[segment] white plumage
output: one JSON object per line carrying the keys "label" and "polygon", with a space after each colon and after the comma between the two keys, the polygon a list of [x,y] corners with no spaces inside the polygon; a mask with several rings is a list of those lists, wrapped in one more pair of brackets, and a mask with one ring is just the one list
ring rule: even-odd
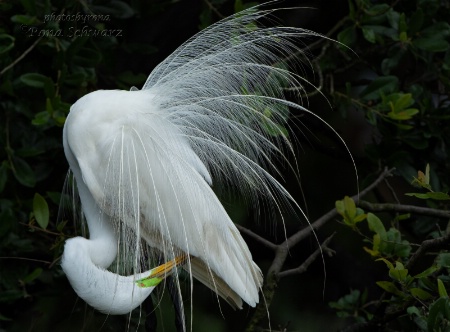
{"label": "white plumage", "polygon": [[[253,261],[248,247],[211,188],[215,183],[228,184],[252,197],[264,196],[273,202],[275,207],[292,199],[283,187],[270,175],[269,170],[276,172],[271,158],[282,155],[281,146],[290,147],[283,128],[289,107],[305,109],[284,99],[283,88],[299,84],[298,78],[284,69],[272,66],[281,58],[299,50],[292,39],[313,33],[295,28],[259,28],[254,22],[272,12],[250,10],[222,21],[201,32],[182,45],[151,73],[142,90],[122,91],[117,90],[92,92],[78,100],[72,107],[64,128],[64,149],[77,184],[90,235],[89,240],[78,238],[68,239],[61,264],[77,294],[98,310],[112,314],[126,313],[138,306],[151,292],[152,288],[140,288],[133,283],[151,270],[151,255],[162,257],[165,262],[183,254],[190,255],[184,269],[212,289],[234,307],[242,308],[242,300],[252,306],[258,304],[262,278],[261,271]],[[105,270],[114,262],[117,271],[130,276],[124,277]]]}

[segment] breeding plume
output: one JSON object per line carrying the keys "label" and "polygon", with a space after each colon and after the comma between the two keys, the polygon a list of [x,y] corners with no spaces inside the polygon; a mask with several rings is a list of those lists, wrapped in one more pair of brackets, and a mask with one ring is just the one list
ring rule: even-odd
{"label": "breeding plume", "polygon": [[286,119],[289,111],[308,111],[299,105],[286,100],[283,92],[290,87],[301,88],[303,81],[280,65],[283,59],[300,50],[298,40],[301,36],[312,36],[311,32],[295,28],[277,27],[260,27],[259,22],[273,12],[251,9],[221,21],[202,31],[190,39],[154,69],[141,90],[100,90],[85,95],[72,106],[63,130],[64,150],[76,183],[83,211],[89,230],[89,238],[78,237],[67,240],[62,260],[62,267],[77,294],[94,308],[109,314],[125,314],[139,306],[158,283],[171,274],[178,280],[179,267],[204,284],[235,308],[242,308],[243,302],[254,307],[260,300],[259,293],[262,283],[262,275],[242,237],[213,191],[214,186],[225,186],[241,191],[257,207],[259,198],[272,202],[274,212],[281,211],[280,205],[295,203],[283,187],[273,176],[277,171],[273,163],[274,158],[283,158],[283,151],[288,151],[291,147],[286,135]]}

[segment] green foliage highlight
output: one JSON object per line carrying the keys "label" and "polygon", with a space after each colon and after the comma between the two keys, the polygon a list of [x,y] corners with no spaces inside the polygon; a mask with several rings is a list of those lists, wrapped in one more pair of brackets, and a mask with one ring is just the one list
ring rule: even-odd
{"label": "green foliage highlight", "polygon": [[357,208],[353,199],[347,196],[346,195],[342,201],[336,201],[335,206],[337,211],[343,218],[343,222],[347,225],[351,227],[356,227],[356,224],[364,220],[368,216],[359,208]]}
{"label": "green foliage highlight", "polygon": [[45,199],[40,194],[36,193],[34,196],[33,203],[33,212],[37,222],[42,229],[46,229],[48,225],[49,221],[49,210],[48,205]]}
{"label": "green foliage highlight", "polygon": [[421,199],[441,200],[445,201],[446,200],[450,200],[450,195],[446,193],[442,192],[435,192],[432,188],[430,182],[430,166],[428,163],[426,166],[425,173],[419,170],[417,178],[413,178],[412,184],[413,184],[428,191],[425,193],[406,193],[406,195],[415,197]]}

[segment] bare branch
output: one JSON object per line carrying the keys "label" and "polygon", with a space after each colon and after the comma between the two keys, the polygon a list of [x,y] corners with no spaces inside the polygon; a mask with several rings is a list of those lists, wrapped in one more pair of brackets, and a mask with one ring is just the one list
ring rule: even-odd
{"label": "bare branch", "polygon": [[386,179],[385,178],[385,183],[388,188],[390,191],[395,201],[399,204],[400,204],[400,200],[398,198],[396,193],[394,189],[391,185],[389,181]]}
{"label": "bare branch", "polygon": [[213,12],[221,19],[225,18],[225,17],[222,13],[221,14],[218,10],[211,2],[207,0],[203,0],[203,2],[207,5],[209,9]]}
{"label": "bare branch", "polygon": [[[291,248],[301,241],[305,238],[309,236],[311,232],[317,230],[325,224],[330,220],[338,215],[338,214],[335,208],[333,208],[315,221],[308,227],[304,228],[293,235],[286,240],[287,247]],[[392,175],[393,169],[389,169],[385,168],[383,172],[379,176],[373,183],[356,195],[352,196],[352,199],[358,202],[360,198],[366,195],[370,192],[382,182],[386,178]]]}
{"label": "bare branch", "polygon": [[[273,247],[271,243],[270,248],[275,248],[275,256],[265,278],[265,282],[263,287],[264,301],[260,302],[257,306],[253,316],[247,327],[246,331],[248,332],[260,330],[258,326],[261,320],[267,317],[267,311],[272,301],[278,282],[280,272],[284,265],[289,253],[289,248],[292,248],[326,223],[338,215],[337,210],[334,208],[329,211],[313,222],[307,227],[294,234],[282,243]],[[356,202],[360,197],[364,196],[371,191],[389,176],[391,176],[393,169],[385,169],[374,182],[362,191],[352,197]],[[308,259],[315,259],[314,252]],[[316,250],[319,254],[321,250],[321,247]],[[254,236],[253,234],[249,232],[248,234]],[[270,243],[270,242],[264,239],[266,242]]]}
{"label": "bare branch", "polygon": [[407,213],[411,213],[430,216],[440,218],[450,218],[450,211],[440,210],[431,208],[421,207],[409,205],[404,205],[388,203],[384,203],[380,204],[372,203],[365,201],[359,201],[358,206],[373,212],[390,211]]}
{"label": "bare branch", "polygon": [[0,76],[10,69],[23,59],[28,53],[32,51],[40,41],[43,37],[40,37],[26,50],[15,60],[10,64],[4,68],[0,71]]}
{"label": "bare branch", "polygon": [[328,245],[328,244],[334,236],[336,234],[334,233],[326,239],[321,245],[320,248],[317,248],[301,265],[296,268],[283,271],[277,274],[278,279],[288,276],[301,274],[307,271],[308,267],[317,259],[317,257],[321,256],[321,253],[326,251],[333,252],[335,252],[326,246]]}
{"label": "bare branch", "polygon": [[428,251],[434,249],[445,249],[445,248],[449,249],[450,247],[450,232],[444,236],[437,238],[423,241],[419,248],[410,258],[406,266],[407,269],[411,269],[422,256]]}
{"label": "bare branch", "polygon": [[58,233],[50,231],[47,230],[29,223],[27,223],[19,222],[19,224],[27,227],[34,230],[48,234],[56,236],[61,236],[62,234],[63,233]]}
{"label": "bare branch", "polygon": [[278,246],[250,230],[240,225],[236,224],[235,224],[239,231],[248,235],[268,248],[274,251],[276,251]]}

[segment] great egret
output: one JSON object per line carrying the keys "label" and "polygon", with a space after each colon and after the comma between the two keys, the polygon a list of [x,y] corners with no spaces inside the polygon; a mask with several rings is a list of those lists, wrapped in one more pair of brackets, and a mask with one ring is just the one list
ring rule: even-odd
{"label": "great egret", "polygon": [[[242,237],[211,188],[216,183],[231,185],[253,199],[255,206],[260,195],[272,201],[275,212],[284,204],[295,204],[294,200],[270,172],[277,172],[272,159],[291,147],[285,131],[288,108],[310,112],[301,106],[285,99],[283,89],[289,87],[301,87],[304,82],[301,78],[274,64],[300,50],[295,39],[316,34],[302,29],[285,27],[259,27],[255,22],[272,14],[271,10],[257,11],[253,8],[216,23],[190,39],[153,70],[141,90],[121,91],[117,90],[92,92],[81,98],[72,106],[64,127],[63,136],[65,154],[76,181],[83,211],[89,228],[89,239],[78,237],[67,240],[62,260],[62,267],[77,294],[96,309],[109,314],[125,314],[139,306],[165,276],[179,271],[173,267],[180,265],[194,277],[206,285],[235,308],[242,308],[243,301],[252,306],[258,304],[262,275]],[[152,270],[152,257],[163,257],[164,265]],[[114,273],[106,270],[115,260]]]}

